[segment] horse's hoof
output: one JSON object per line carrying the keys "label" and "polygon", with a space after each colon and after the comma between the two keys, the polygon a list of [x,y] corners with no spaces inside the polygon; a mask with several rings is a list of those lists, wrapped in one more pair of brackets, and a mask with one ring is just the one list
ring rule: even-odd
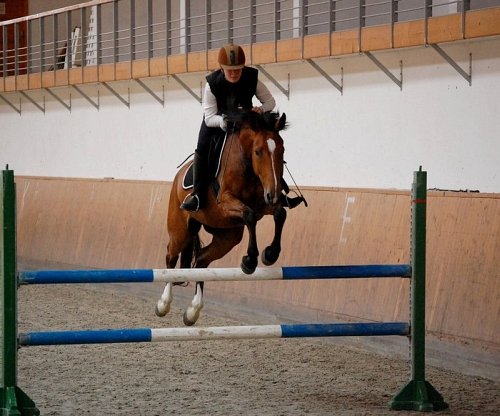
{"label": "horse's hoof", "polygon": [[164,317],[168,313],[170,309],[170,305],[169,304],[158,301],[155,307],[155,314],[159,317]]}
{"label": "horse's hoof", "polygon": [[242,270],[245,274],[253,274],[257,266],[257,259],[253,259],[248,256],[244,256],[242,259],[241,265],[240,266]]}
{"label": "horse's hoof", "polygon": [[270,246],[265,248],[261,255],[261,260],[264,265],[268,266],[272,265],[276,262],[279,257],[280,251],[276,250],[275,250]]}
{"label": "horse's hoof", "polygon": [[194,315],[191,319],[190,319],[188,315],[188,311],[186,310],[183,315],[183,321],[184,325],[189,326],[191,326],[195,324],[198,319],[200,315],[200,313],[198,310]]}

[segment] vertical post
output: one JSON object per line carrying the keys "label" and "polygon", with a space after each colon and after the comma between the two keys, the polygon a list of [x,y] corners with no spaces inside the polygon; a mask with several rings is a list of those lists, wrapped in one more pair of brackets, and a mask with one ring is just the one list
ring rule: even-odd
{"label": "vertical post", "polygon": [[[33,38],[32,33],[32,20],[28,20],[30,21],[27,21],[27,28],[26,55],[26,73],[29,74],[31,73],[33,68],[32,57],[32,50],[31,39]],[[28,88],[30,87],[29,82],[29,76],[28,79]]]}
{"label": "vertical post", "polygon": [[250,9],[249,15],[250,37],[250,61],[252,65],[254,62],[253,54],[254,46],[256,42],[256,10],[257,12],[256,0],[251,0],[250,3],[249,9]]}
{"label": "vertical post", "polygon": [[366,0],[360,0],[359,5],[359,9],[358,13],[359,13],[358,19],[359,17],[358,26],[358,51],[360,54],[363,50],[362,49],[362,38],[363,28],[365,27],[366,21]]}
{"label": "vertical post", "polygon": [[86,23],[86,16],[87,8],[81,8],[80,11],[80,16],[81,38],[81,49],[80,60],[81,76],[83,81],[84,68],[86,64],[86,50],[84,50],[84,45],[87,45],[88,39],[87,30],[84,30],[87,28]]}
{"label": "vertical post", "polygon": [[16,251],[15,230],[16,226],[15,213],[15,188],[13,170],[4,170],[1,177],[0,192],[0,202],[1,206],[0,219],[0,245],[1,249],[0,256],[0,293],[2,304],[0,328],[2,336],[1,345],[0,402],[0,413],[4,416],[30,416],[39,415],[39,411],[32,400],[17,386],[17,292],[16,269]]}
{"label": "vertical post", "polygon": [[233,43],[234,41],[234,7],[233,0],[227,0],[227,43]]}
{"label": "vertical post", "polygon": [[427,47],[428,43],[428,28],[429,18],[432,17],[433,13],[432,4],[432,0],[424,0],[425,5],[424,6],[424,42]]}
{"label": "vertical post", "polygon": [[411,262],[412,268],[411,289],[411,330],[410,334],[411,352],[411,379],[388,405],[394,410],[438,411],[448,408],[442,397],[429,382],[425,381],[425,305],[426,265],[426,223],[427,185],[427,173],[420,168],[414,175],[411,198],[412,211]]}
{"label": "vertical post", "polygon": [[[462,16],[461,23],[462,36],[465,40],[466,12],[470,10],[470,6],[471,0],[462,0],[461,3],[462,6],[460,11]],[[459,6],[460,4],[456,5]]]}
{"label": "vertical post", "polygon": [[72,15],[70,11],[65,12],[66,22],[66,49],[65,64],[64,69],[68,70],[68,85],[69,83],[69,70],[73,65],[72,58],[74,55],[72,37],[73,30],[72,29]]}
{"label": "vertical post", "polygon": [[16,78],[19,74],[19,45],[20,45],[19,38],[19,23],[15,23],[14,26],[14,75]]}
{"label": "vertical post", "polygon": [[329,22],[329,56],[333,55],[332,54],[332,34],[336,29],[336,17],[337,19],[336,12],[337,4],[333,0],[329,0],[329,17],[330,15]]}
{"label": "vertical post", "polygon": [[[4,79],[8,76],[8,61],[7,56],[8,46],[7,33],[8,35],[7,29],[7,25],[6,27],[5,25],[1,27],[2,33],[2,70],[1,72]],[[5,90],[5,85],[4,87],[4,92]]]}
{"label": "vertical post", "polygon": [[41,73],[44,72],[45,58],[45,21],[43,16],[39,19],[40,41],[40,76],[42,76]]}
{"label": "vertical post", "polygon": [[[211,22],[212,18],[211,7],[211,3],[209,0],[205,0],[205,62],[207,70],[209,68],[208,57],[208,52],[211,47],[211,26],[212,28]],[[252,43],[250,40],[250,42],[252,48]]]}
{"label": "vertical post", "polygon": [[[301,19],[301,9],[300,0],[293,0],[292,9],[292,37],[294,38],[298,38],[302,36],[301,29],[302,29],[303,19]],[[303,50],[302,52],[302,57],[303,55]]]}
{"label": "vertical post", "polygon": [[[96,5],[95,22],[95,40],[96,66],[100,66],[102,63],[103,54],[102,47],[102,32],[101,9],[101,4]],[[97,68],[97,73],[99,76],[99,71]]]}
{"label": "vertical post", "polygon": [[148,0],[147,5],[147,49],[148,67],[150,64],[150,59],[153,58],[154,54],[153,34],[154,30],[153,23],[153,5],[152,0]]}
{"label": "vertical post", "polygon": [[116,63],[120,60],[118,59],[119,53],[119,42],[118,38],[119,28],[118,2],[114,2],[112,6],[112,15],[113,27],[112,40],[113,44],[112,48],[113,60],[112,60],[114,68],[114,72],[113,76],[116,81]]}
{"label": "vertical post", "polygon": [[412,379],[419,381],[425,381],[425,297],[426,265],[426,184],[427,183],[426,172],[419,171],[415,173],[412,189],[412,239],[411,243],[412,251],[412,257],[411,261],[412,267],[411,308],[411,341],[412,363]]}
{"label": "vertical post", "polygon": [[58,17],[57,13],[52,16],[53,28],[52,26],[53,32],[53,38],[52,42],[53,48],[52,53],[53,51],[52,62],[53,60],[52,66],[54,71],[53,76],[55,82],[55,72],[58,68]]}
{"label": "vertical post", "polygon": [[[187,54],[186,39],[187,12],[186,0],[180,0],[179,21],[179,54]],[[187,56],[186,59],[187,62]]]}
{"label": "vertical post", "polygon": [[304,41],[307,31],[306,23],[307,19],[306,14],[306,5],[304,1],[297,0],[299,1],[299,7],[300,35],[299,35],[301,39],[301,59],[304,59]]}
{"label": "vertical post", "polygon": [[[129,7],[130,18],[129,21],[129,58],[131,67],[132,67],[132,63],[135,59],[136,48],[135,43],[135,33],[136,29],[135,16],[135,0],[130,0]],[[132,76],[132,69],[131,74]]]}
{"label": "vertical post", "polygon": [[171,33],[171,15],[172,17],[171,8],[171,2],[170,0],[166,0],[165,9],[165,31],[166,35],[165,36],[166,40],[165,49],[165,55],[167,58],[167,73],[168,71],[168,56],[170,55],[171,51],[171,42],[172,38]]}
{"label": "vertical post", "polygon": [[395,22],[396,24],[399,20],[399,1],[397,0],[391,0],[390,3],[391,12],[390,10],[391,26],[391,48],[395,47],[394,46],[394,30]]}

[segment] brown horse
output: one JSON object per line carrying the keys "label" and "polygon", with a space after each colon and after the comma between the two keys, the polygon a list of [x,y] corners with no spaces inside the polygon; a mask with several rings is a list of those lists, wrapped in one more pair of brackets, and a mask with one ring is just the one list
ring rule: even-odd
{"label": "brown horse", "polygon": [[[265,215],[274,215],[275,234],[271,243],[262,253],[261,260],[266,266],[275,263],[281,251],[281,236],[287,213],[281,204],[284,145],[279,132],[286,127],[286,114],[269,113],[259,114],[252,111],[228,116],[228,131],[217,180],[220,187],[217,195],[209,189],[205,205],[195,213],[182,210],[180,206],[189,191],[184,188],[182,183],[189,164],[183,166],[175,176],[170,195],[168,212],[167,227],[170,240],[167,247],[166,262],[167,268],[175,268],[180,257],[180,268],[206,268],[214,261],[223,257],[242,240],[245,226],[248,231],[248,246],[246,255],[242,257],[241,268],[247,274],[253,273],[257,266],[259,253],[256,236],[256,224]],[[203,282],[197,282],[194,297],[191,304],[184,313],[184,324],[193,325],[198,318],[202,307]],[[156,306],[156,314],[161,317],[168,313],[172,299],[172,283],[167,283],[161,297]],[[201,246],[198,232],[202,226],[212,237],[211,243],[206,246]]]}

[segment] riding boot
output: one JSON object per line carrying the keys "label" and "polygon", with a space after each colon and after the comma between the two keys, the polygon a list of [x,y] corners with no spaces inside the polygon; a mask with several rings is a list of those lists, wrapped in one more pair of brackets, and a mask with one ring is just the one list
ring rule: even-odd
{"label": "riding boot", "polygon": [[291,198],[284,194],[282,194],[281,197],[281,201],[283,206],[292,209],[296,207],[302,203],[303,201],[306,206],[307,206],[306,200],[301,196],[293,197]]}
{"label": "riding boot", "polygon": [[300,203],[304,202],[304,203],[307,208],[307,203],[305,199],[301,196],[299,196],[291,198],[286,195],[290,192],[290,188],[282,176],[281,178],[281,182],[282,188],[284,192],[281,196],[281,200],[282,206],[287,207],[290,209],[297,207]]}
{"label": "riding boot", "polygon": [[186,197],[180,207],[182,209],[192,212],[196,212],[203,207],[205,201],[205,197],[204,180],[206,175],[205,168],[205,161],[201,154],[197,151],[195,151],[194,159],[193,164],[193,192]]}
{"label": "riding boot", "polygon": [[290,189],[288,185],[283,177],[282,176],[280,180],[282,188],[285,194],[288,194],[290,191]]}

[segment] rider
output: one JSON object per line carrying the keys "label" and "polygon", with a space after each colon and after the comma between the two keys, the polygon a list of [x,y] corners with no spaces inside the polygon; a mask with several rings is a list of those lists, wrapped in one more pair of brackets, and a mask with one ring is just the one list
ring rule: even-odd
{"label": "rider", "polygon": [[[194,212],[198,211],[204,204],[207,184],[205,182],[207,174],[210,142],[213,135],[227,128],[226,121],[223,115],[241,108],[261,113],[273,110],[275,106],[275,100],[268,89],[258,78],[258,69],[245,66],[245,55],[243,50],[239,45],[231,44],[223,47],[219,50],[218,61],[221,68],[213,72],[206,77],[207,81],[204,92],[203,107],[203,120],[201,124],[197,145],[194,156],[193,180],[194,184],[193,192],[187,196],[181,205],[182,209]],[[284,206],[294,208],[304,200],[301,196],[290,198],[283,194],[281,200]],[[260,102],[262,106],[254,107],[251,100],[255,95]],[[284,189],[288,192],[288,186],[282,181]]]}

